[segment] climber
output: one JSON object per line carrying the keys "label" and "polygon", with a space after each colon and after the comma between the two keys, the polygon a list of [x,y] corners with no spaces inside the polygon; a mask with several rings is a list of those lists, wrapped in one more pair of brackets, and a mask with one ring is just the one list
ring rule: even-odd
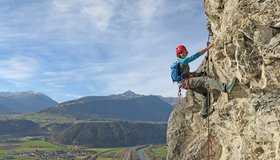
{"label": "climber", "polygon": [[[207,105],[208,101],[207,94],[208,94],[208,90],[213,91],[211,90],[216,90],[220,92],[225,92],[230,93],[233,87],[235,82],[235,78],[231,80],[227,81],[227,83],[222,83],[218,80],[213,78],[209,78],[203,74],[199,73],[191,72],[188,64],[196,59],[207,51],[215,45],[213,44],[209,44],[208,46],[195,54],[191,56],[187,57],[188,53],[186,47],[182,45],[178,45],[176,48],[176,53],[178,60],[177,59],[178,67],[178,75],[180,76],[180,80],[177,81],[179,85],[179,93],[181,88],[192,90],[192,91],[201,95],[202,106],[201,111],[200,113],[202,118],[204,119],[208,117],[208,109]],[[174,83],[174,80],[173,75],[171,75],[171,76]],[[172,65],[171,68],[172,70]]]}

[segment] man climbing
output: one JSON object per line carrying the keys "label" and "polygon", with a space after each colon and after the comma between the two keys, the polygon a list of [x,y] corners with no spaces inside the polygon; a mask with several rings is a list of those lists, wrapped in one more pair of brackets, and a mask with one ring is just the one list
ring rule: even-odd
{"label": "man climbing", "polygon": [[[203,74],[198,74],[194,72],[190,72],[190,70],[189,63],[193,61],[202,55],[207,51],[214,46],[214,44],[210,44],[205,48],[195,54],[191,56],[187,57],[188,53],[186,47],[182,45],[178,45],[176,48],[176,53],[178,60],[177,59],[178,65],[178,75],[180,76],[180,80],[178,81],[179,87],[179,88],[182,88],[192,90],[192,91],[201,95],[202,106],[201,111],[200,113],[203,119],[208,117],[208,113],[208,106],[207,108],[208,100],[208,96],[207,98],[208,90],[217,90],[217,91],[230,93],[233,87],[235,82],[235,77],[234,79],[227,82],[226,84],[222,83],[218,80],[201,75]],[[173,76],[172,79],[174,81]]]}

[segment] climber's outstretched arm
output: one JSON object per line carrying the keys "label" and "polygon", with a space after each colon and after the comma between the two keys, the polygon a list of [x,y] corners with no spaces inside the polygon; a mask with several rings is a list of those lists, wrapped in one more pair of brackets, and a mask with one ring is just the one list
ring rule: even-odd
{"label": "climber's outstretched arm", "polygon": [[199,52],[200,55],[204,54],[204,53],[214,46],[214,44],[209,44],[208,47],[205,48],[200,51]]}
{"label": "climber's outstretched arm", "polygon": [[180,62],[181,63],[185,65],[186,65],[191,62],[193,61],[203,54],[208,50],[214,46],[214,44],[209,44],[209,46],[200,51],[195,54],[191,56],[187,57],[181,59]]}

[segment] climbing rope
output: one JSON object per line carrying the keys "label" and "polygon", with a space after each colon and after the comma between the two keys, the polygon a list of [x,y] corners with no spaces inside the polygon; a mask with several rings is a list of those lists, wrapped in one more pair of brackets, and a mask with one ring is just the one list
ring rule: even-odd
{"label": "climbing rope", "polygon": [[211,158],[209,157],[215,157],[216,153],[213,149],[213,145],[212,141],[210,137],[207,138],[208,150],[208,160]]}
{"label": "climbing rope", "polygon": [[[213,145],[211,137],[210,122],[210,115],[211,99],[211,90],[209,86],[207,96],[208,101],[207,106],[208,104],[207,109],[208,114],[207,121],[207,138],[206,142],[208,147],[208,154],[207,159],[210,160],[210,156],[215,157],[215,153],[216,154],[214,150],[213,149]],[[207,52],[207,74],[209,77],[210,71],[210,58],[209,49]],[[210,41],[209,43],[211,36],[212,38],[212,32],[209,32],[207,44],[208,47],[210,43]]]}

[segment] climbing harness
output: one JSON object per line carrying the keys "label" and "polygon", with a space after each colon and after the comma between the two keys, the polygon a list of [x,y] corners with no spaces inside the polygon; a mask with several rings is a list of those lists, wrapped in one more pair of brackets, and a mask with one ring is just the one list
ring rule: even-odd
{"label": "climbing harness", "polygon": [[182,96],[181,89],[183,88],[188,90],[189,89],[190,89],[189,83],[190,77],[185,80],[182,80],[179,82],[178,89],[179,87],[178,92],[178,96],[181,100]]}
{"label": "climbing harness", "polygon": [[[211,90],[209,86],[207,96],[208,99],[207,108],[208,115],[207,118],[207,129],[208,135],[207,133],[207,138],[206,142],[208,146],[208,154],[207,159],[210,160],[210,157],[215,157],[215,153],[216,154],[214,150],[213,149],[213,145],[211,137],[210,122],[210,115],[211,99]],[[210,58],[209,49],[207,52],[207,74],[209,77],[210,69]],[[207,44],[207,46],[211,43],[209,42],[211,37],[212,37],[212,32],[209,32]]]}

